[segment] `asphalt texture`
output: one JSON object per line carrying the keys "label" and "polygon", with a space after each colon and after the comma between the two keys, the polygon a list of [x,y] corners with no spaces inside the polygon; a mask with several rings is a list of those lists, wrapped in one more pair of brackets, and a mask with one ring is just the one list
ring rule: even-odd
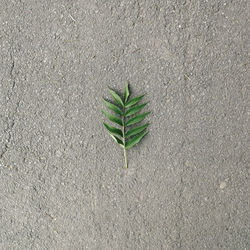
{"label": "asphalt texture", "polygon": [[[217,249],[250,249],[248,169],[249,165],[249,44],[249,2],[245,0],[160,0],[156,1],[136,0],[80,0],[74,1],[0,0],[0,187],[0,249],[55,249],[128,250],[188,249],[192,250]],[[107,86],[122,92],[128,79],[133,97],[146,92],[145,100],[150,102],[144,111],[152,111],[146,120],[150,122],[149,133],[141,143],[128,151],[128,170],[124,169],[122,149],[109,136],[102,123],[105,119],[101,111],[104,106],[102,98],[109,98]]]}

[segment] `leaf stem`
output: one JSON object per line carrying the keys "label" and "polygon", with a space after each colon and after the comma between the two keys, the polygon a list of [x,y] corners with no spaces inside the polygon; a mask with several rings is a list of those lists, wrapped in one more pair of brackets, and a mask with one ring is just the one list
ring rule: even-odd
{"label": "leaf stem", "polygon": [[125,135],[125,107],[123,107],[122,123],[122,132],[123,136],[122,140],[123,140],[124,156],[125,168],[128,168],[127,161],[126,146],[125,147],[126,142]]}
{"label": "leaf stem", "polygon": [[125,168],[128,168],[127,161],[126,149],[124,145],[124,154],[125,164]]}

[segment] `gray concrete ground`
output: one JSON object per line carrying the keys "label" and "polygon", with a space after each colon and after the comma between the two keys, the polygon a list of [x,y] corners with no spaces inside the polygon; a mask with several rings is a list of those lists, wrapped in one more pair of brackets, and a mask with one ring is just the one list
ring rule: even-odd
{"label": "gray concrete ground", "polygon": [[[0,157],[0,249],[76,249],[111,250],[198,249],[250,249],[247,182],[249,154],[247,99],[249,90],[249,22],[249,6],[245,0],[160,0],[156,1],[136,0],[80,0],[76,1],[60,0],[51,1],[25,0],[0,0]],[[108,97],[107,85],[122,91],[128,79],[134,96],[146,91],[146,100],[151,102],[146,110],[151,110],[149,134],[140,144],[128,152],[129,170],[123,169],[123,154],[121,149],[109,136],[102,124],[104,118],[100,111],[103,106],[102,97]]]}

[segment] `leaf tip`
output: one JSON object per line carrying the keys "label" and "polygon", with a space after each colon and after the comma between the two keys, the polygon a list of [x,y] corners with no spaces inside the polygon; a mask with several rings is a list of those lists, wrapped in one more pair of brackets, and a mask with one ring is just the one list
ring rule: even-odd
{"label": "leaf tip", "polygon": [[124,103],[126,103],[130,94],[129,90],[129,86],[128,81],[127,81],[124,92]]}

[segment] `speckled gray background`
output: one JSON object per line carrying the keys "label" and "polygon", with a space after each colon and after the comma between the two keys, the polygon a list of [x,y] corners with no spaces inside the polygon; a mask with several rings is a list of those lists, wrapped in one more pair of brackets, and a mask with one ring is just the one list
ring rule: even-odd
{"label": "speckled gray background", "polygon": [[[0,233],[0,249],[55,249],[128,250],[188,249],[192,250],[233,249],[249,249],[249,229],[247,179],[249,160],[249,142],[248,138],[249,118],[247,108],[249,85],[249,7],[246,0],[159,0],[155,1],[137,0],[79,0],[75,1],[59,0],[0,0]],[[102,124],[104,118],[100,111],[103,106],[101,97],[108,97],[107,85],[121,91],[129,79],[133,96],[147,92],[145,100],[150,101],[149,134],[140,144],[128,152],[129,170],[123,169],[123,154],[121,149],[109,136]]]}

